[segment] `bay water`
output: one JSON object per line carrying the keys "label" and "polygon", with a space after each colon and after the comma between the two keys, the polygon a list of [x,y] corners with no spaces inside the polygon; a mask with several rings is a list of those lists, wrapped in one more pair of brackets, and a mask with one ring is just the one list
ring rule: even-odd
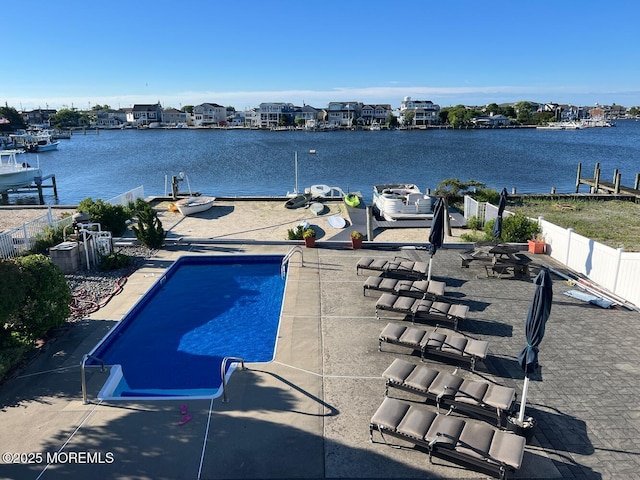
{"label": "bay water", "polygon": [[[601,163],[601,180],[612,181],[615,168],[622,173],[622,185],[632,186],[636,175],[640,170],[640,120],[619,120],[613,128],[591,128],[578,130],[494,129],[456,130],[334,131],[322,132],[202,129],[103,130],[89,134],[75,133],[70,140],[61,140],[58,151],[23,155],[30,164],[39,161],[44,175],[55,174],[58,192],[57,200],[50,189],[45,189],[45,202],[49,204],[72,205],[87,197],[106,200],[142,185],[146,196],[164,195],[172,176],[183,172],[186,178],[180,185],[180,191],[192,191],[215,196],[284,196],[296,188],[295,153],[298,159],[298,190],[317,184],[340,187],[345,191],[360,191],[370,202],[373,185],[384,183],[416,183],[422,190],[435,189],[444,179],[477,180],[498,191],[505,187],[510,191],[514,188],[520,193],[549,193],[554,186],[558,193],[574,192],[578,163],[583,165],[582,177],[592,177],[596,162]],[[37,195],[10,195],[9,203],[37,203]],[[589,187],[581,186],[581,192],[587,192]]]}

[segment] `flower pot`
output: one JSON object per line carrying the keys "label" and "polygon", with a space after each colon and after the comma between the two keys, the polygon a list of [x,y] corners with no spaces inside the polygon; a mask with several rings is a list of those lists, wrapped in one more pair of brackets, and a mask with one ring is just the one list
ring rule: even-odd
{"label": "flower pot", "polygon": [[531,253],[537,254],[541,254],[545,253],[545,242],[541,240],[528,240],[528,251]]}
{"label": "flower pot", "polygon": [[305,237],[304,239],[306,248],[307,247],[314,247],[315,245],[316,238],[314,237]]}
{"label": "flower pot", "polygon": [[354,249],[358,249],[362,248],[363,239],[361,238],[351,238],[352,248]]}

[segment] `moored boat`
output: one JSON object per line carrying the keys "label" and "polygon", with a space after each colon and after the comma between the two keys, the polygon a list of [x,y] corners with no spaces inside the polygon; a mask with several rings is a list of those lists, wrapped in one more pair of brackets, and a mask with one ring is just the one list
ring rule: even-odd
{"label": "moored boat", "polygon": [[427,219],[433,217],[431,201],[431,197],[422,193],[418,187],[414,184],[382,184],[374,186],[373,203],[378,212],[385,220],[390,221],[413,219]]}
{"label": "moored boat", "polygon": [[211,208],[215,200],[215,197],[203,196],[192,196],[176,201],[174,204],[182,215],[186,216],[191,215],[205,211]]}
{"label": "moored boat", "polygon": [[27,162],[19,162],[16,157],[17,154],[22,153],[18,150],[0,150],[0,192],[4,192],[13,189],[30,186],[37,177],[42,177],[42,173],[39,167],[31,167]]}

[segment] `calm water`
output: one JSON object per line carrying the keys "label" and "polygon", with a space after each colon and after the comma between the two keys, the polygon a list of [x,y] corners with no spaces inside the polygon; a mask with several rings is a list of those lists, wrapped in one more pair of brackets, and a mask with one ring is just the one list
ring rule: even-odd
{"label": "calm water", "polygon": [[[463,130],[327,132],[279,132],[240,130],[147,130],[101,131],[99,135],[74,135],[71,140],[62,140],[58,151],[39,154],[40,164],[44,174],[56,174],[59,198],[57,202],[49,189],[46,193],[46,203],[69,205],[88,197],[107,199],[143,184],[146,196],[165,194],[165,179],[182,172],[186,173],[191,190],[215,196],[281,196],[295,188],[294,152],[298,152],[298,189],[315,184],[325,184],[351,191],[362,191],[368,199],[375,183],[415,182],[423,189],[435,189],[442,180],[454,177],[464,181],[471,179],[480,181],[497,190],[514,188],[523,193],[547,193],[554,186],[560,194],[574,191],[578,162],[583,163],[583,176],[592,176],[595,163],[600,161],[603,180],[611,181],[615,168],[621,172],[623,185],[632,186],[636,175],[640,170],[640,120],[618,121],[616,128],[595,128],[572,131],[557,131],[526,129],[500,130]],[[38,201],[36,197],[11,196],[10,203]],[[35,163],[35,154],[28,154],[28,162]],[[189,190],[186,180],[180,190]]]}

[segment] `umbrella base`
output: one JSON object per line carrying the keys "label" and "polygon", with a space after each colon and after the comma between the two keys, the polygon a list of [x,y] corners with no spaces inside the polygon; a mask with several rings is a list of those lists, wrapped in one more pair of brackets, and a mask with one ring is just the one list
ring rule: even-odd
{"label": "umbrella base", "polygon": [[529,444],[533,438],[535,427],[537,422],[534,418],[529,416],[525,416],[523,422],[519,422],[518,417],[516,416],[507,416],[506,426],[507,430],[525,438],[527,444]]}

